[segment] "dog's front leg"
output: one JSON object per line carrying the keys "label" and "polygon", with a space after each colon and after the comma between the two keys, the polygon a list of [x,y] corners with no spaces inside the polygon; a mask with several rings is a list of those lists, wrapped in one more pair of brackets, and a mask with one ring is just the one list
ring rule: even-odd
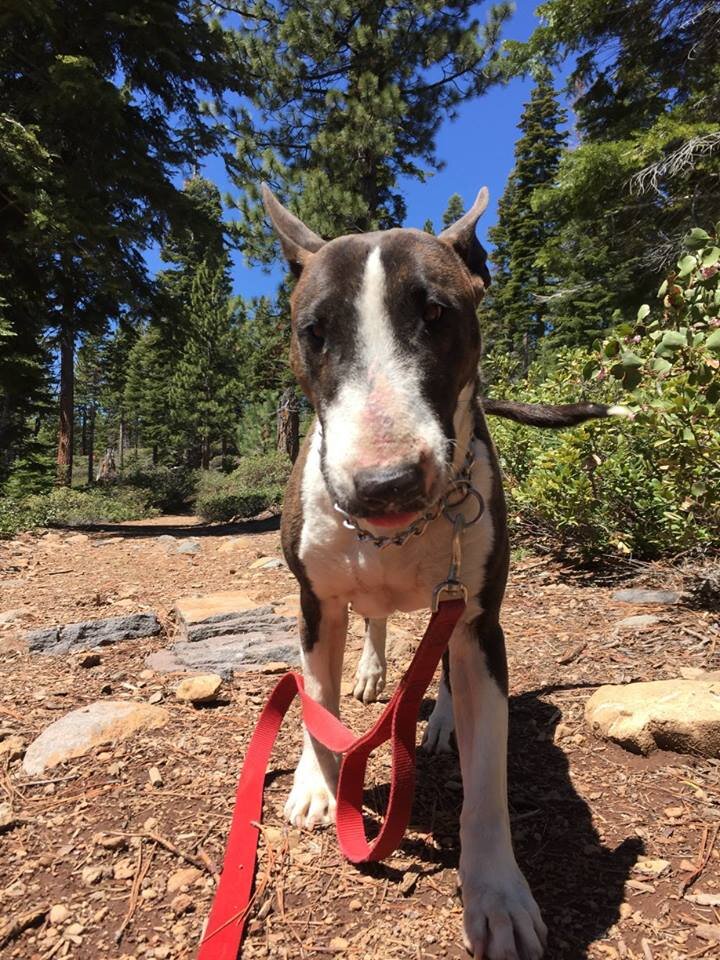
{"label": "dog's front leg", "polygon": [[508,726],[507,679],[503,633],[497,621],[489,623],[482,614],[473,624],[459,626],[453,635],[450,646],[451,664],[450,673],[456,732],[464,790],[460,829],[461,849],[459,875],[464,908],[464,929],[466,946],[476,960],[536,960],[542,956],[546,937],[546,929],[526,881],[517,865],[512,848],[507,799],[507,732]]}
{"label": "dog's front leg", "polygon": [[358,665],[353,693],[354,697],[366,704],[375,702],[385,687],[386,677],[386,641],[387,621],[383,619],[369,619],[365,618],[365,637],[363,651]]}
{"label": "dog's front leg", "polygon": [[[302,619],[301,623],[302,661],[305,689],[311,697],[338,716],[344,647],[346,640],[348,620],[348,606],[338,601],[320,601],[309,591],[302,590],[301,595]],[[334,820],[336,803],[335,799],[339,762],[337,755],[318,743],[304,727],[303,734],[304,740],[302,754],[295,772],[293,786],[285,807],[285,816],[293,825],[310,829],[320,825],[327,825]]]}

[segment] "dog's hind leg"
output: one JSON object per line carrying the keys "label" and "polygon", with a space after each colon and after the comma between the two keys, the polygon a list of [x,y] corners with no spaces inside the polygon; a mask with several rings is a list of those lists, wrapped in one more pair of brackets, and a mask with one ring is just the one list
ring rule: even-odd
{"label": "dog's hind leg", "polygon": [[385,652],[387,623],[386,619],[371,619],[365,618],[365,638],[363,651],[358,665],[353,693],[354,697],[366,704],[376,701],[383,690],[386,682],[386,657]]}
{"label": "dog's hind leg", "polygon": [[[301,590],[302,621],[301,626],[303,675],[306,690],[312,698],[338,716],[342,668],[348,621],[348,606],[337,601],[320,601],[308,590]],[[313,739],[304,728],[303,750],[294,777],[293,786],[285,806],[285,817],[295,826],[310,829],[333,822],[335,814],[335,797],[340,760],[336,755]]]}
{"label": "dog's hind leg", "polygon": [[451,740],[454,729],[454,722],[449,670],[449,657],[447,653],[443,656],[443,668],[436,701],[426,727],[422,742],[422,749],[429,753],[446,753],[452,750]]}
{"label": "dog's hind leg", "polygon": [[507,735],[508,725],[507,674],[503,633],[496,616],[483,613],[470,625],[461,625],[454,633],[450,643],[452,687],[456,732],[464,792],[460,824],[461,851],[459,873],[464,911],[464,927],[466,946],[476,960],[538,960],[542,955],[546,937],[546,929],[527,883],[516,862],[512,848],[507,799]]}

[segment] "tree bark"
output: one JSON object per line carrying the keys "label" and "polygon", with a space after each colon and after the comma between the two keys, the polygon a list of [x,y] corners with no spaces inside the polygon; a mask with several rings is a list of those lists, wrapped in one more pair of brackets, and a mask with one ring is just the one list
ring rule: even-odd
{"label": "tree bark", "polygon": [[74,373],[74,360],[75,332],[69,326],[63,325],[60,331],[59,343],[60,347],[60,418],[57,457],[57,468],[56,481],[58,485],[70,487],[72,478],[73,454]]}
{"label": "tree bark", "polygon": [[201,468],[204,470],[209,470],[210,466],[211,452],[211,445],[209,439],[203,439],[201,442]]}
{"label": "tree bark", "polygon": [[94,482],[94,450],[95,428],[95,408],[94,404],[90,404],[89,410],[87,410],[85,422],[86,426],[86,432],[85,439],[88,462],[87,478],[88,486],[92,486]]}
{"label": "tree bark", "polygon": [[119,424],[118,441],[118,458],[120,471],[122,471],[124,463],[125,433],[125,423],[124,416],[121,415]]}
{"label": "tree bark", "polygon": [[288,387],[281,394],[278,407],[277,422],[276,450],[287,454],[293,464],[297,458],[299,451],[299,410],[293,387]]}

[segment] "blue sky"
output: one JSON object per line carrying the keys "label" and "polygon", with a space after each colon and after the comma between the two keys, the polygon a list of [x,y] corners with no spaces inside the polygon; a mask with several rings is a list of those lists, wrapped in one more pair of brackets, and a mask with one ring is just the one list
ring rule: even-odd
{"label": "blue sky", "polygon": [[[478,228],[478,235],[485,244],[487,230],[495,222],[498,202],[513,164],[513,148],[518,135],[517,127],[524,102],[529,98],[532,80],[517,79],[505,86],[492,88],[486,96],[461,105],[455,122],[447,122],[441,127],[437,139],[437,154],[446,166],[424,183],[406,179],[400,186],[407,202],[406,226],[421,228],[428,217],[439,225],[449,197],[457,191],[468,207],[483,184],[490,188],[490,204]],[[239,253],[235,250],[232,273],[235,293],[246,297],[273,293],[284,272],[280,264],[268,272],[259,266],[247,266]],[[503,32],[506,39],[526,40],[537,24],[535,0],[518,0],[515,13]],[[222,193],[233,192],[221,159],[212,157],[204,164],[202,173],[218,185]],[[152,270],[161,266],[156,252],[147,255]],[[478,4],[478,17],[483,18],[485,4]]]}

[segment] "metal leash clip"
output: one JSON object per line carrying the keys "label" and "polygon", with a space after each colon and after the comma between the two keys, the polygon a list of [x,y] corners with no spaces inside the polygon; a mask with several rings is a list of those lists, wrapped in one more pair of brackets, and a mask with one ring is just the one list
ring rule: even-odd
{"label": "metal leash clip", "polygon": [[[465,489],[465,493],[460,502],[453,507],[446,505],[442,512],[444,517],[453,524],[451,559],[447,578],[436,586],[433,591],[431,608],[433,612],[437,611],[442,598],[447,599],[461,599],[467,604],[468,594],[467,588],[460,578],[462,559],[462,535],[466,527],[472,526],[479,521],[484,512],[485,506],[482,496],[467,480],[461,484]],[[452,510],[460,507],[469,497],[473,497],[476,501],[477,508],[475,514],[467,520],[459,510],[453,515]]]}

